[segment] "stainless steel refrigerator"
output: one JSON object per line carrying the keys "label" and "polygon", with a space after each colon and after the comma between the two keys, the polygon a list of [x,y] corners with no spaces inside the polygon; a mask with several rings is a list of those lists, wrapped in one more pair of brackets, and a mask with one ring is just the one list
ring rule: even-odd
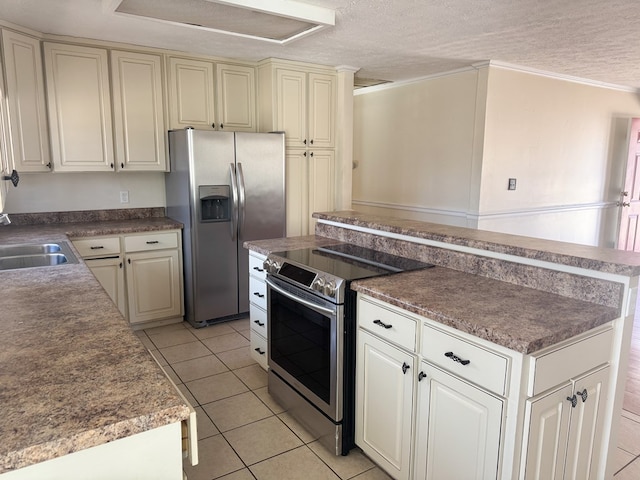
{"label": "stainless steel refrigerator", "polygon": [[183,250],[185,301],[185,318],[193,325],[197,327],[240,316],[249,311],[248,274],[248,251],[243,248],[243,242],[250,240],[285,237],[285,191],[284,134],[204,131],[186,129],[169,131],[170,171],[165,177],[167,215],[183,224]]}

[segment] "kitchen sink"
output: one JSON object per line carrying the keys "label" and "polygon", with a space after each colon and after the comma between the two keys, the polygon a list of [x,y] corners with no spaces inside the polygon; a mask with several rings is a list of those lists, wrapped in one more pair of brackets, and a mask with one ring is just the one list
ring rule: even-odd
{"label": "kitchen sink", "polygon": [[78,263],[77,259],[66,242],[59,242],[57,243],[25,244],[6,245],[0,246],[0,270],[7,270],[38,267],[53,266]]}

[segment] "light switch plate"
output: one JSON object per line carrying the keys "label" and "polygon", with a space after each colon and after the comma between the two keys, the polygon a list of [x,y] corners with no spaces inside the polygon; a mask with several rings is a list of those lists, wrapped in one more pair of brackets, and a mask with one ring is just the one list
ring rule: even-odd
{"label": "light switch plate", "polygon": [[508,190],[516,190],[516,178],[509,178],[508,185]]}
{"label": "light switch plate", "polygon": [[123,203],[129,203],[129,192],[127,191],[120,191],[120,202]]}

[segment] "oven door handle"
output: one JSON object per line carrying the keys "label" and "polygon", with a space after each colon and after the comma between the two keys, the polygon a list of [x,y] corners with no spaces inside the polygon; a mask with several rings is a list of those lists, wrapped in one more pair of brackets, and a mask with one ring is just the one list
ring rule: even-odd
{"label": "oven door handle", "polygon": [[296,296],[284,290],[274,283],[267,278],[265,281],[268,286],[280,294],[290,299],[315,310],[335,317],[337,313],[336,309],[327,308],[314,303]]}

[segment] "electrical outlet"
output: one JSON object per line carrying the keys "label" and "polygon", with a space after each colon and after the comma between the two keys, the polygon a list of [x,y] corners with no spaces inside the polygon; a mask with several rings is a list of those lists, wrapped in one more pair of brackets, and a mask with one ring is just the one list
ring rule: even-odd
{"label": "electrical outlet", "polygon": [[516,190],[516,178],[509,178],[508,183],[508,190]]}
{"label": "electrical outlet", "polygon": [[127,191],[120,191],[120,202],[124,204],[129,203],[129,192]]}

